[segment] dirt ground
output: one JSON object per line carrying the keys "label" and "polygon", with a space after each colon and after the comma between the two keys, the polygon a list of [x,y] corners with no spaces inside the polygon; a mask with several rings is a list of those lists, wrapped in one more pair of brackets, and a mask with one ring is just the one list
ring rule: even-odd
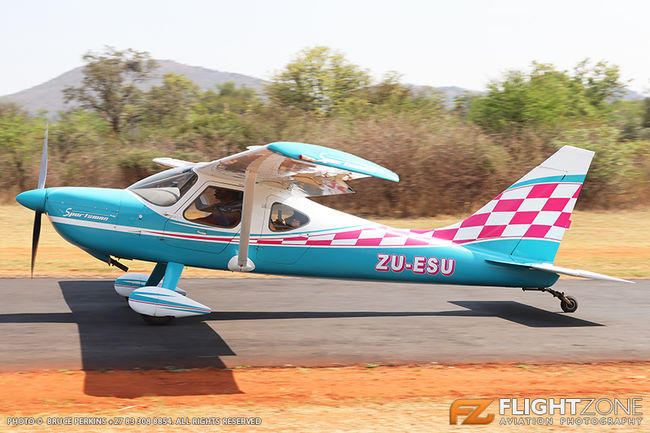
{"label": "dirt ground", "polygon": [[[210,431],[234,429],[238,431],[360,431],[364,432],[447,431],[573,431],[565,426],[555,425],[506,427],[495,423],[485,426],[449,426],[450,403],[459,398],[477,398],[530,397],[627,398],[633,396],[642,398],[646,412],[650,395],[650,362],[630,363],[528,365],[515,364],[378,366],[372,365],[330,368],[309,368],[291,367],[268,369],[243,368],[226,370],[210,369],[151,371],[43,371],[0,374],[0,431]],[[209,426],[197,425],[197,417],[242,417],[260,419],[260,425],[231,425]],[[135,425],[47,425],[48,421],[73,422],[80,417],[131,420]],[[646,424],[639,426],[581,426],[578,431],[650,431]],[[33,417],[43,425],[9,426],[10,417]],[[155,425],[169,418],[175,425]],[[189,425],[180,425],[180,420],[189,420]]]}

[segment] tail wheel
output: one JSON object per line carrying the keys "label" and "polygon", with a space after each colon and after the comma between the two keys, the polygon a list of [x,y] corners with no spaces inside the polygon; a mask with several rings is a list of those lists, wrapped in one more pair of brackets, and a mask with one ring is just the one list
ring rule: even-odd
{"label": "tail wheel", "polygon": [[148,325],[152,325],[157,326],[164,325],[169,323],[175,318],[172,316],[167,316],[161,317],[151,316],[143,314],[141,314],[141,315],[143,319]]}
{"label": "tail wheel", "polygon": [[564,296],[564,298],[561,302],[561,308],[564,312],[571,313],[576,311],[578,306],[577,300],[574,297],[570,296]]}

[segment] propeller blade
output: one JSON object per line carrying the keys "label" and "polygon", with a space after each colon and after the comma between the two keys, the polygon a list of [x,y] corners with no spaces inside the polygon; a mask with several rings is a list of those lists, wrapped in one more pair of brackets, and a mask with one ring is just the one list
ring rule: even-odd
{"label": "propeller blade", "polygon": [[[43,211],[36,211],[33,226],[31,261],[31,278],[33,278],[34,268],[41,228],[41,219]],[[37,189],[43,189],[46,181],[48,161],[48,136],[49,124],[46,123],[46,131],[45,131],[43,147]]]}
{"label": "propeller blade", "polygon": [[48,131],[50,125],[46,124],[46,129],[44,137],[44,141],[42,153],[40,169],[38,183],[38,189],[44,188],[47,174],[48,158]]}
{"label": "propeller blade", "polygon": [[41,226],[41,220],[42,212],[36,211],[35,215],[33,227],[32,246],[31,259],[31,278],[33,278],[34,265],[40,236]]}

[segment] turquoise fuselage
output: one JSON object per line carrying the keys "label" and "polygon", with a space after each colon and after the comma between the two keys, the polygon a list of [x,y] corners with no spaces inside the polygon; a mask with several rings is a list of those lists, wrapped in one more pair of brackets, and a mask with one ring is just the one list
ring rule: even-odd
{"label": "turquoise fuselage", "polygon": [[[47,189],[46,210],[55,229],[63,238],[102,260],[107,260],[109,255],[121,258],[163,263],[173,262],[195,267],[228,270],[228,261],[239,253],[239,234],[237,229],[228,231],[205,227],[203,234],[213,240],[191,236],[197,229],[153,210],[128,190],[95,188],[62,187]],[[255,265],[254,272],[274,274],[353,279],[399,281],[423,283],[521,287],[550,287],[559,278],[556,274],[487,262],[486,259],[504,259],[498,252],[482,250],[480,244],[463,246],[454,244],[414,246],[268,245],[251,242],[248,255]],[[262,239],[267,235],[253,231],[250,238]],[[293,234],[307,236],[318,234],[307,230]],[[391,268],[391,258],[401,266]],[[185,233],[186,237],[172,234]],[[505,245],[504,251],[513,248]]]}

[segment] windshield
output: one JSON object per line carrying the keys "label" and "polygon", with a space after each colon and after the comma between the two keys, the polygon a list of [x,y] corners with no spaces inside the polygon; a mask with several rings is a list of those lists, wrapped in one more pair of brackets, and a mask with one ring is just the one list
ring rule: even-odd
{"label": "windshield", "polygon": [[169,206],[175,204],[192,186],[196,182],[197,176],[191,168],[182,167],[161,172],[141,180],[127,188],[132,191],[150,203],[160,206]]}

